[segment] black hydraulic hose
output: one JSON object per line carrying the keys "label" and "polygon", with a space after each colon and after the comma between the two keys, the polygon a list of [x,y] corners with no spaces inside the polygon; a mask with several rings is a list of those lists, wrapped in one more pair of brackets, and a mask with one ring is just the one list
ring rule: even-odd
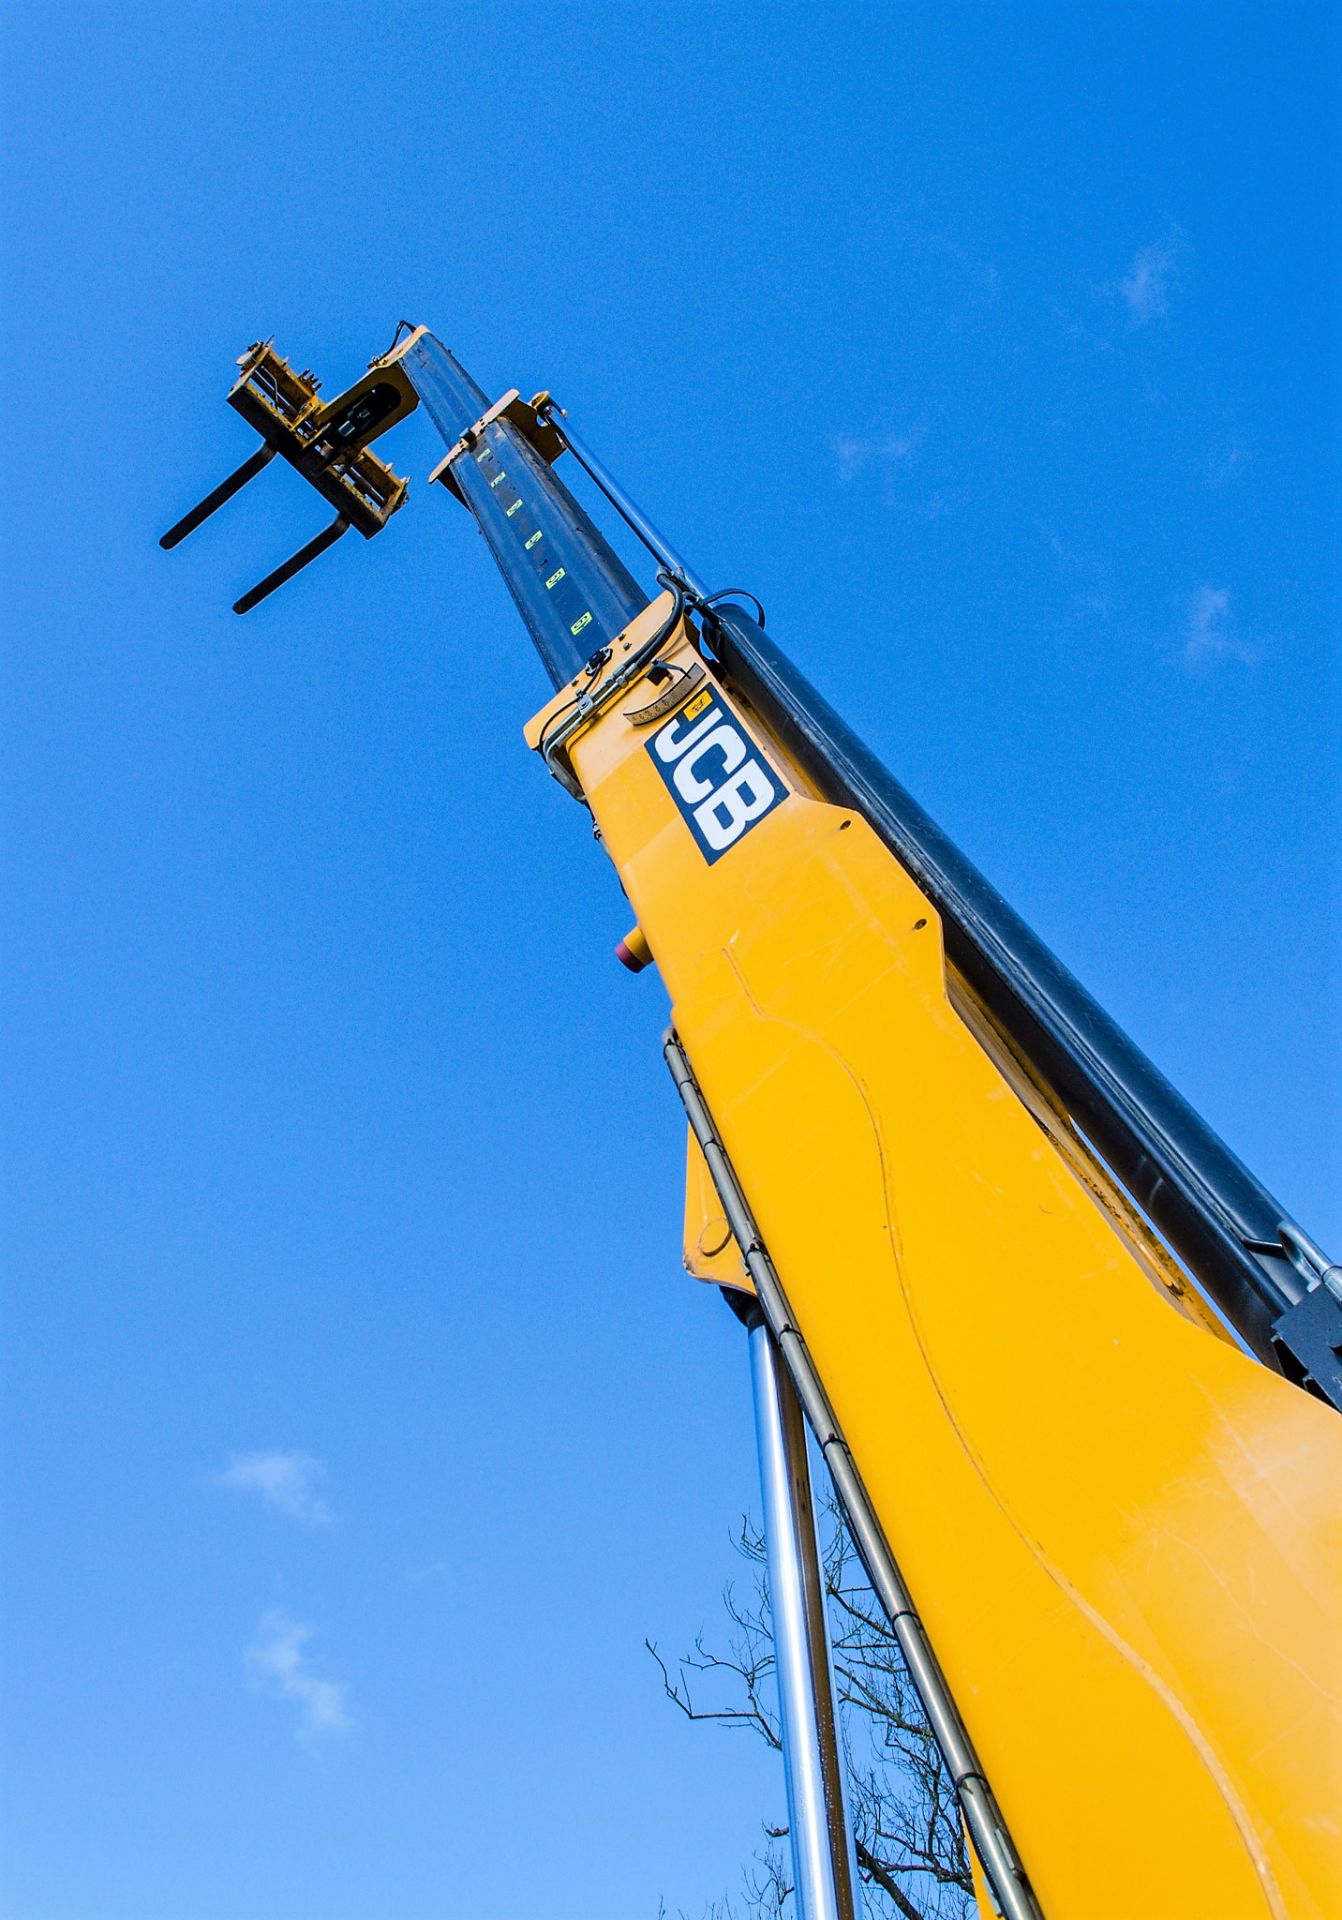
{"label": "black hydraulic hose", "polygon": [[1306,1289],[1279,1238],[1283,1209],[832,709],[745,611],[729,604],[715,608],[709,637],[728,679],[760,713],[824,798],[860,811],[942,915],[947,955],[1001,1029],[1041,1076],[1087,1140],[1255,1354],[1276,1368],[1272,1326]]}

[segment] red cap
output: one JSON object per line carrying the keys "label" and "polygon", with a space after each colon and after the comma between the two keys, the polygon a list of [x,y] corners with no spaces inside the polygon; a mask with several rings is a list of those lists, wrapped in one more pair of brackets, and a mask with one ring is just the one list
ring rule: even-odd
{"label": "red cap", "polygon": [[615,950],[616,956],[622,965],[635,974],[640,972],[649,965],[652,957],[647,941],[640,928],[636,926],[617,943]]}

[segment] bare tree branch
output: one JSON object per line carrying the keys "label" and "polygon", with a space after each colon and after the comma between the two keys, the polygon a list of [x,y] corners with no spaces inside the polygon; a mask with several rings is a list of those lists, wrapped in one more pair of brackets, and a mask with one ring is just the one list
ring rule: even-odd
{"label": "bare tree branch", "polygon": [[899,1886],[894,1870],[876,1857],[861,1840],[855,1840],[855,1847],[859,1868],[868,1882],[877,1886],[885,1893],[904,1920],[925,1920],[924,1912],[912,1902]]}
{"label": "bare tree branch", "polygon": [[[954,1790],[889,1623],[863,1575],[837,1505],[831,1497],[825,1510],[824,1566],[857,1861],[867,1892],[864,1904],[868,1920],[973,1920],[973,1879]],[[733,1536],[737,1550],[755,1572],[747,1594],[725,1588],[726,1647],[710,1648],[701,1632],[691,1651],[669,1666],[652,1641],[647,1642],[667,1695],[688,1719],[750,1730],[776,1750],[782,1745],[775,1703],[774,1660],[763,1535],[746,1515]],[[753,1920],[786,1920],[791,1894],[778,1845],[789,1829],[766,1825],[767,1850],[744,1871],[744,1908]],[[735,1920],[730,1898],[706,1911],[706,1920]],[[701,1705],[696,1696],[703,1687],[715,1704]]]}

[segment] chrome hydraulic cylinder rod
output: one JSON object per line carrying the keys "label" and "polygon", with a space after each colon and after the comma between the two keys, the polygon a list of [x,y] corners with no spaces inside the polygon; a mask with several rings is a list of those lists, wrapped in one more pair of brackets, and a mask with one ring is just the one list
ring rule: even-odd
{"label": "chrome hydraulic cylinder rod", "polygon": [[858,1886],[850,1823],[847,1814],[823,1573],[817,1535],[804,1420],[796,1393],[762,1312],[752,1306],[747,1321],[763,1504],[769,1591],[798,1920],[858,1920]]}
{"label": "chrome hydraulic cylinder rod", "polygon": [[883,1533],[805,1343],[797,1327],[778,1276],[679,1039],[672,1030],[664,1036],[664,1056],[763,1312],[823,1457],[849,1525],[851,1537],[890,1624],[952,1780],[967,1830],[1000,1912],[1008,1920],[1042,1920],[1030,1884],[904,1580]]}
{"label": "chrome hydraulic cylinder rod", "polygon": [[708,593],[708,587],[646,516],[599,458],[571,428],[566,416],[551,402],[545,410],[545,416],[561,435],[568,450],[609,502],[613,505],[660,565],[688,588],[692,598],[705,599]]}

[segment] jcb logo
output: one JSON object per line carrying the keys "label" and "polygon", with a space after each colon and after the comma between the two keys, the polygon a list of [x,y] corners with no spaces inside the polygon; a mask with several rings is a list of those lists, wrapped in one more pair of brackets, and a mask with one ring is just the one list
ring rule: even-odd
{"label": "jcb logo", "polygon": [[786,791],[777,775],[770,769],[744,727],[721,698],[705,689],[654,733],[647,746],[652,759],[709,864],[714,862],[784,798]]}

